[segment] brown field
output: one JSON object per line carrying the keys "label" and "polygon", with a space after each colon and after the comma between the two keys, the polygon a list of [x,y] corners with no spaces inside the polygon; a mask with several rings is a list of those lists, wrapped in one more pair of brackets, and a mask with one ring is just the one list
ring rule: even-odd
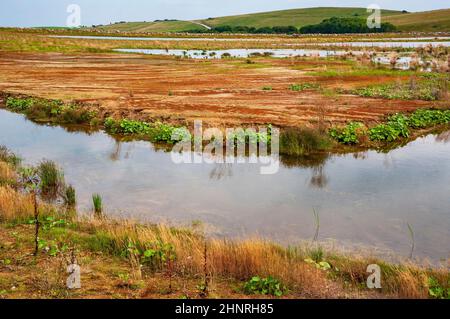
{"label": "brown field", "polygon": [[[420,107],[430,107],[441,102],[411,101],[376,99],[336,93],[335,89],[349,89],[372,84],[389,83],[409,79],[408,75],[395,73],[382,76],[344,74],[349,68],[349,61],[310,59],[286,59],[260,58],[252,59],[253,65],[238,59],[206,61],[123,54],[14,53],[0,51],[0,91],[24,94],[54,99],[73,100],[95,104],[103,114],[144,120],[157,119],[172,123],[188,123],[196,119],[203,119],[209,126],[238,125],[270,123],[281,126],[297,126],[313,124],[322,113],[329,123],[338,123],[354,120],[373,122],[390,113],[413,110]],[[289,91],[289,86],[298,83],[319,83],[322,89],[311,89],[300,92]],[[342,76],[317,76],[312,73],[331,69],[342,69]],[[263,91],[264,86],[270,86],[273,90]]]}

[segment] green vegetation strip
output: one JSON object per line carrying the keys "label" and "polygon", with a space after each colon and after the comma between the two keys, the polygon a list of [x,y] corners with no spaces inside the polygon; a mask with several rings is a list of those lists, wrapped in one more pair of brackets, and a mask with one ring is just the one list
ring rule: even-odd
{"label": "green vegetation strip", "polygon": [[424,109],[420,109],[408,116],[403,114],[396,114],[389,117],[386,123],[380,124],[371,128],[367,128],[363,123],[357,122],[351,122],[344,127],[334,128],[330,129],[330,136],[342,144],[359,144],[368,137],[372,142],[393,142],[402,138],[408,138],[410,135],[410,131],[414,129],[423,129],[450,123],[450,110]]}
{"label": "green vegetation strip", "polygon": [[412,100],[422,100],[431,101],[442,100],[447,98],[450,85],[449,76],[435,73],[430,73],[428,74],[423,74],[417,78],[413,77],[410,78],[409,82],[405,82],[385,85],[377,85],[354,90],[350,93],[365,97],[371,97],[391,99]]}

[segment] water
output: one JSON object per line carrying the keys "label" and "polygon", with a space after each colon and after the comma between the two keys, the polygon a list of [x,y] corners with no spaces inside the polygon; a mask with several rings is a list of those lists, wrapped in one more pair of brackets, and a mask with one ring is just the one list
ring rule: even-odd
{"label": "water", "polygon": [[[429,41],[435,39],[409,38],[405,41],[381,41],[356,41],[334,42],[301,43],[301,42],[292,43],[291,45],[302,45],[309,46],[313,45],[328,46],[361,47],[371,47],[398,48],[396,47],[405,48],[416,48],[430,44],[434,46],[450,46],[450,41]],[[251,41],[255,42],[262,41],[271,41],[271,38],[266,39],[262,38],[200,38],[182,38],[160,37],[124,37],[102,36],[49,36],[59,38],[82,39],[105,40],[116,40],[139,41],[220,41]],[[286,46],[290,44],[282,43]],[[418,40],[416,41],[410,41],[412,40]]]}
{"label": "water", "polygon": [[199,220],[210,224],[212,234],[218,236],[249,236],[255,233],[284,243],[294,243],[304,239],[311,239],[314,234],[313,207],[320,215],[320,240],[333,239],[337,244],[346,247],[370,247],[369,251],[392,251],[403,256],[409,255],[410,243],[407,222],[414,228],[416,246],[415,255],[435,262],[450,256],[450,134],[432,135],[419,139],[402,148],[383,154],[372,151],[359,154],[324,156],[319,158],[289,159],[285,158],[279,172],[274,175],[260,175],[258,165],[173,164],[169,153],[157,149],[148,142],[118,142],[103,132],[89,134],[78,131],[70,132],[64,128],[38,125],[24,119],[23,116],[0,110],[0,145],[6,146],[26,159],[28,163],[36,163],[44,158],[56,161],[64,168],[66,180],[77,188],[80,210],[91,210],[90,198],[92,193],[102,193],[109,214],[155,221],[165,220],[177,223],[188,223]]}
{"label": "water", "polygon": [[312,56],[323,57],[343,55],[347,53],[346,51],[320,50],[296,49],[238,49],[216,50],[183,50],[171,49],[167,50],[157,49],[117,49],[113,51],[128,53],[133,53],[155,55],[166,55],[192,58],[199,59],[221,59],[225,53],[232,57],[237,58],[247,58],[254,54],[263,55],[270,52],[270,56],[277,58],[282,58],[298,56]]}
{"label": "water", "polygon": [[[260,55],[268,54],[272,57],[279,58],[298,57],[321,57],[321,58],[346,55],[348,51],[328,50],[296,49],[238,49],[216,50],[184,50],[170,49],[166,50],[158,49],[116,49],[117,52],[142,54],[153,55],[161,55],[185,57],[196,59],[219,59],[223,58],[227,55],[234,58],[248,58],[255,54]],[[398,57],[398,59],[395,67],[398,69],[407,70],[409,69],[412,58],[408,56]],[[385,55],[373,57],[373,62],[386,65],[390,65],[391,58]],[[365,52],[359,51],[352,51],[352,54],[357,55],[361,55]]]}

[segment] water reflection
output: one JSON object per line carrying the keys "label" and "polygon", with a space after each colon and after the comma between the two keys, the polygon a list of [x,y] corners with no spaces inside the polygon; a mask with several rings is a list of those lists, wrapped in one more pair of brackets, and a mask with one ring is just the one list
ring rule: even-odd
{"label": "water reflection", "polygon": [[320,212],[320,239],[334,239],[340,246],[365,245],[383,250],[391,250],[407,256],[410,250],[410,239],[407,223],[414,228],[416,244],[415,255],[436,260],[450,257],[450,152],[449,133],[427,136],[385,153],[371,151],[344,155],[319,154],[313,157],[297,157],[281,156],[281,167],[276,175],[260,175],[259,164],[204,164],[178,165],[172,162],[167,147],[146,142],[116,139],[102,132],[89,131],[83,132],[75,129],[38,125],[26,120],[23,116],[0,110],[0,145],[5,145],[31,163],[36,163],[45,158],[56,161],[64,168],[66,180],[76,188],[80,210],[91,210],[91,195],[98,192],[103,196],[107,212],[112,215],[124,215],[145,220],[158,221],[162,220],[189,224],[194,220],[200,220],[213,226],[216,235],[233,237],[257,234],[286,243],[295,243],[302,239],[308,239],[314,231],[313,207]]}
{"label": "water reflection", "polygon": [[232,165],[227,163],[217,163],[219,164],[214,164],[214,168],[211,171],[209,175],[210,179],[215,180],[220,180],[227,177],[232,177],[233,175]]}

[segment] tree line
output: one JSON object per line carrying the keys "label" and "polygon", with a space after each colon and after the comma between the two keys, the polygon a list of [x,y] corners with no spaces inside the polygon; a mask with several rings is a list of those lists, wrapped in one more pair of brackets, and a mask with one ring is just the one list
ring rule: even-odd
{"label": "tree line", "polygon": [[[323,20],[321,23],[313,25],[309,25],[299,28],[292,26],[286,26],[260,27],[260,28],[244,26],[239,26],[223,25],[214,27],[206,32],[213,33],[236,33],[259,34],[306,34],[317,33],[328,34],[351,33],[368,33],[391,32],[396,31],[396,27],[390,23],[381,23],[380,28],[369,28],[367,25],[367,20],[359,18],[343,18],[333,17]],[[193,30],[189,33],[205,33],[205,30]]]}

